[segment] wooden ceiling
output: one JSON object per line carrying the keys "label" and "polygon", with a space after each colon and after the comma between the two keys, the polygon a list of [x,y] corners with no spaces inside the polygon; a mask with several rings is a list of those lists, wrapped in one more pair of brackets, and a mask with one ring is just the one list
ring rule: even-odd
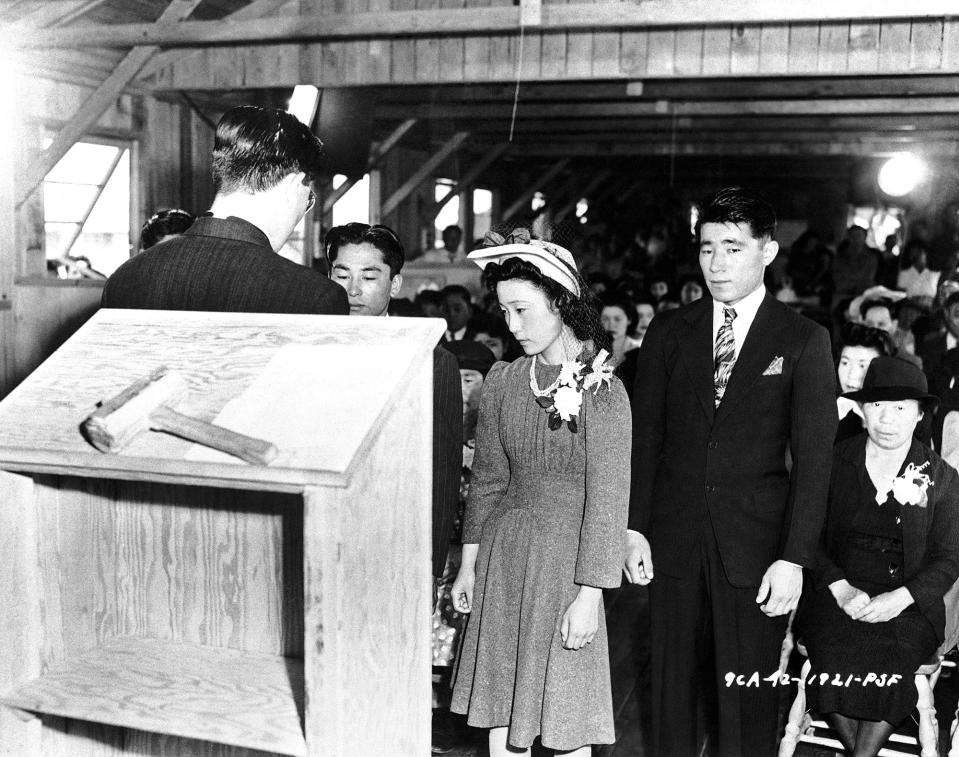
{"label": "wooden ceiling", "polygon": [[26,65],[38,74],[95,87],[111,77],[137,41],[162,47],[129,82],[127,90],[177,98],[185,92],[197,108],[211,115],[242,102],[282,102],[295,83],[310,83],[322,87],[361,87],[375,105],[374,135],[381,140],[409,117],[419,121],[407,139],[434,150],[464,131],[463,166],[499,148],[503,160],[548,163],[565,156],[614,167],[623,161],[648,159],[672,172],[686,159],[802,159],[827,171],[852,159],[878,157],[909,148],[943,161],[959,155],[959,23],[946,0],[847,0],[841,3],[810,0],[800,3],[754,0],[569,4],[556,0],[352,0],[174,0],[194,7],[187,21],[155,24],[171,7],[170,0],[10,0],[0,13]]}

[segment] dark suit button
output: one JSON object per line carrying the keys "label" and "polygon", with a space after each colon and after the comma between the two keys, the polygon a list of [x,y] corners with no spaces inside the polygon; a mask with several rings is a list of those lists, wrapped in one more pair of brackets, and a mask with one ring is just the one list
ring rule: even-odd
{"label": "dark suit button", "polygon": [[895,564],[890,564],[888,570],[891,577],[895,577],[899,570],[899,566]]}
{"label": "dark suit button", "polygon": [[718,443],[714,441],[710,441],[708,444],[708,448],[710,449],[714,449],[718,448]]}
{"label": "dark suit button", "polygon": [[706,492],[709,493],[714,493],[717,491],[717,487],[713,485],[707,485],[706,488]]}

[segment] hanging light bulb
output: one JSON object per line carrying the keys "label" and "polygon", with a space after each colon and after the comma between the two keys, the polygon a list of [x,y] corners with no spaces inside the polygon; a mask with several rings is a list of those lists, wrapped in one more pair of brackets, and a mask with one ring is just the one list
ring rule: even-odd
{"label": "hanging light bulb", "polygon": [[926,178],[928,171],[927,167],[923,161],[912,153],[900,153],[889,159],[881,168],[878,175],[878,183],[881,190],[888,195],[895,197],[900,197],[909,193]]}

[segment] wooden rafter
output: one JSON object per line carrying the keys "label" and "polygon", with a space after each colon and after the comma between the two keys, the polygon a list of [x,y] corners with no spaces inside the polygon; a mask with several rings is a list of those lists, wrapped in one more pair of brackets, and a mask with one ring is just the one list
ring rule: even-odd
{"label": "wooden rafter", "polygon": [[563,171],[570,162],[570,158],[563,158],[557,162],[530,184],[527,188],[507,209],[503,211],[502,220],[507,221],[520,212],[523,208],[527,206],[534,195]]}
{"label": "wooden rafter", "polygon": [[[217,23],[233,23],[258,19],[268,16],[284,5],[288,4],[289,0],[253,0],[255,1],[217,21]],[[175,49],[173,50],[166,50],[158,54],[144,66],[139,75],[140,79],[153,75],[162,69],[186,57],[199,54],[194,50]]]}
{"label": "wooden rafter", "polygon": [[[882,140],[861,140],[842,142],[808,142],[794,143],[783,140],[777,142],[757,143],[746,142],[732,143],[724,140],[712,142],[687,142],[679,144],[668,142],[625,142],[599,143],[580,141],[574,144],[562,143],[531,143],[523,147],[524,155],[532,157],[553,157],[574,155],[580,157],[617,159],[626,156],[745,156],[840,156],[879,157],[888,156],[902,151],[907,148],[904,144]],[[959,157],[959,140],[921,142],[922,154],[944,157]]]}
{"label": "wooden rafter", "polygon": [[431,216],[434,220],[444,206],[454,197],[471,186],[482,173],[494,162],[506,153],[511,147],[510,143],[500,143],[490,148],[451,188],[448,193],[435,203],[431,210]]}
{"label": "wooden rafter", "polygon": [[405,182],[382,203],[381,217],[386,217],[390,213],[419,186],[425,181],[432,176],[437,167],[450,155],[461,146],[464,141],[469,137],[469,132],[457,132],[448,140]]}
{"label": "wooden rafter", "polygon": [[[278,18],[268,26],[250,20],[224,24],[222,20],[189,22],[181,25],[129,24],[91,25],[40,31],[11,40],[16,46],[27,47],[131,46],[144,44],[170,46],[247,43],[277,41],[324,41],[349,38],[394,38],[399,36],[476,35],[518,31],[522,7],[501,6],[454,9],[301,15]],[[553,31],[676,27],[715,25],[720,15],[723,24],[813,23],[848,20],[946,18],[956,13],[954,0],[916,0],[910,4],[892,0],[806,0],[801,3],[774,3],[763,0],[725,0],[719,13],[714,0],[648,0],[642,3],[587,3],[542,6],[540,30]]]}
{"label": "wooden rafter", "polygon": [[[74,143],[90,129],[123,91],[126,86],[158,50],[156,46],[144,46],[132,50],[123,60],[114,71],[67,122],[54,139],[52,143],[26,171],[16,190],[16,206],[21,206],[43,180],[45,176],[67,152]],[[202,0],[173,0],[164,11],[157,23],[171,22],[188,17]]]}
{"label": "wooden rafter", "polygon": [[[381,142],[372,148],[367,164],[367,172],[375,169],[383,159],[400,141],[407,132],[417,123],[417,119],[407,119],[399,125]],[[325,214],[331,211],[335,203],[355,185],[356,180],[348,178],[324,199],[323,212]]]}

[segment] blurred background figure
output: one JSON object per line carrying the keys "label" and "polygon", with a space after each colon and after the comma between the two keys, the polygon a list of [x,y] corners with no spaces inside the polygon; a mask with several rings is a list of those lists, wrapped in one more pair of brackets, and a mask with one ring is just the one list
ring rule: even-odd
{"label": "blurred background figure", "polygon": [[186,210],[178,209],[164,209],[157,212],[148,219],[141,229],[140,234],[139,248],[140,252],[151,248],[157,244],[180,235],[192,226],[195,220],[195,215]]}

